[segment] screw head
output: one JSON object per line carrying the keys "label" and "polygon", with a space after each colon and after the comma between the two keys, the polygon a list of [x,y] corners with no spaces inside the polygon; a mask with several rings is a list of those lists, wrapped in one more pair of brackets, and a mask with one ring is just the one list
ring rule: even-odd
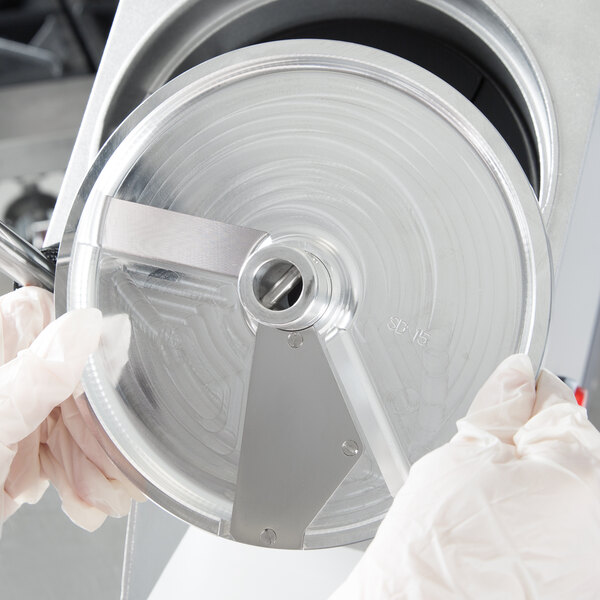
{"label": "screw head", "polygon": [[293,332],[288,335],[288,344],[291,348],[296,349],[300,348],[302,346],[303,342],[303,335],[297,332]]}
{"label": "screw head", "polygon": [[342,450],[345,455],[350,457],[358,455],[359,451],[359,447],[356,441],[352,440],[347,440],[342,443]]}
{"label": "screw head", "polygon": [[273,529],[267,528],[261,532],[260,536],[260,540],[263,545],[272,546],[276,541],[277,537],[276,533]]}

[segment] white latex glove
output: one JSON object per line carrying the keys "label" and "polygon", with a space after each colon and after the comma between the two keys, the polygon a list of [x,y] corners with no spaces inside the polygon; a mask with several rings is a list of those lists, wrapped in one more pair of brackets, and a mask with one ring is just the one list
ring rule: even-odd
{"label": "white latex glove", "polygon": [[35,503],[41,498],[50,481],[58,490],[65,513],[77,524],[90,531],[100,526],[107,516],[122,516],[128,513],[132,497],[143,501],[143,496],[115,467],[86,426],[77,405],[86,402],[78,383],[89,355],[97,348],[103,332],[119,330],[120,347],[128,347],[130,334],[129,321],[121,315],[103,320],[100,311],[93,309],[73,311],[52,322],[54,315],[52,294],[39,288],[25,287],[0,298],[0,427],[0,524],[23,503]]}
{"label": "white latex glove", "polygon": [[598,600],[600,593],[600,434],[588,420],[585,409],[576,404],[572,391],[552,374],[543,371],[536,383],[529,358],[518,354],[504,361],[480,390],[466,417],[458,422],[458,432],[450,442],[416,462],[371,545],[351,575],[330,600],[566,600]]}

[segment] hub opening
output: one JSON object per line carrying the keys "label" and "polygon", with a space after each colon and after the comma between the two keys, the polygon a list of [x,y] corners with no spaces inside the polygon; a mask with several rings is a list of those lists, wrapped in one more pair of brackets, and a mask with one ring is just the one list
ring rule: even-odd
{"label": "hub opening", "polygon": [[262,306],[273,311],[283,311],[295,305],[299,299],[303,289],[303,279],[298,268],[292,263],[286,260],[278,259],[273,259],[262,265],[254,276],[253,285],[253,293]]}

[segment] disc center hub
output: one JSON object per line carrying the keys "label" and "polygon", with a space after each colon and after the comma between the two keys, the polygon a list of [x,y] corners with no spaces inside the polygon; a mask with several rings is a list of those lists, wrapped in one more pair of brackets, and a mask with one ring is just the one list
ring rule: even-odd
{"label": "disc center hub", "polygon": [[238,289],[241,302],[250,317],[259,323],[281,329],[290,330],[299,330],[312,326],[320,318],[327,308],[331,299],[331,279],[325,266],[316,256],[307,251],[275,243],[271,243],[258,249],[249,256],[242,268],[238,285]]}

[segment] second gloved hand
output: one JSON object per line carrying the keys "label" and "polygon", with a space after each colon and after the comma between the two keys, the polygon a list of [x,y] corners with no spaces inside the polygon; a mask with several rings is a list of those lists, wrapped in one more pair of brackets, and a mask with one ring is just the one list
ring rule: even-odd
{"label": "second gloved hand", "polygon": [[99,311],[92,309],[70,312],[53,323],[53,299],[51,293],[30,286],[0,298],[1,351],[0,384],[0,481],[3,485],[0,494],[0,522],[8,517],[23,503],[35,503],[40,499],[50,482],[57,488],[67,515],[80,526],[91,531],[97,528],[108,515],[119,516],[127,514],[132,499],[143,500],[143,496],[114,466],[86,425],[79,408],[85,401],[79,382],[89,354],[96,349],[104,331],[118,329],[121,340],[128,345],[129,321],[116,317],[104,320]]}
{"label": "second gloved hand", "polygon": [[543,371],[537,383],[528,356],[515,355],[502,363],[479,392],[466,417],[458,422],[458,432],[450,442],[416,462],[371,545],[345,584],[332,596],[331,600],[546,600],[595,600],[600,597],[600,571],[597,566],[600,553],[600,434],[588,420],[585,409],[577,405],[570,389],[552,374]]}

